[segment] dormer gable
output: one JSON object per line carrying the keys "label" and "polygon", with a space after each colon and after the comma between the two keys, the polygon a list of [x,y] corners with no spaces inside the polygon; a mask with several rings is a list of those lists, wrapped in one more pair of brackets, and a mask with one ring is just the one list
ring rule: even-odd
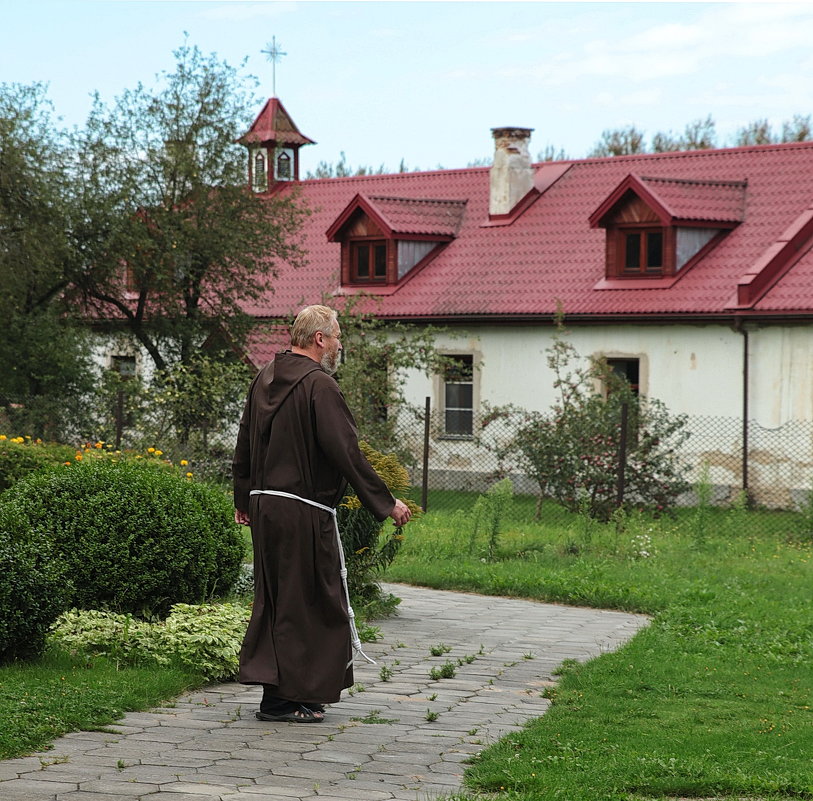
{"label": "dormer gable", "polygon": [[[726,232],[740,223],[744,218],[746,181],[701,180],[663,177],[644,177],[629,173],[589,217],[590,227],[606,229],[606,243],[605,278],[611,280],[673,278],[697,261],[720,241]],[[608,288],[605,283],[599,288]]]}
{"label": "dormer gable", "polygon": [[405,198],[356,194],[326,232],[328,241],[341,243],[341,282],[343,286],[394,286],[430,261],[443,247],[455,238],[462,222],[466,201],[417,198]]}

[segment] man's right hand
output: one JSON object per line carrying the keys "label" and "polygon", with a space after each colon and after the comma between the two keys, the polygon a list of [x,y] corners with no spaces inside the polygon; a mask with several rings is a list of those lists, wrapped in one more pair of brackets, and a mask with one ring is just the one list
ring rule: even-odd
{"label": "man's right hand", "polygon": [[400,500],[396,500],[394,507],[389,516],[394,520],[396,526],[403,526],[411,519],[411,512],[408,506]]}
{"label": "man's right hand", "polygon": [[235,509],[235,522],[240,525],[250,526],[250,522],[249,517],[247,513],[240,510]]}

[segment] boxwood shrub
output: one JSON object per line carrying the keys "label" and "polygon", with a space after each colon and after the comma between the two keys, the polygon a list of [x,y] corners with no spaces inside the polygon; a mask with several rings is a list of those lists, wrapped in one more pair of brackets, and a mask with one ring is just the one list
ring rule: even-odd
{"label": "boxwood shrub", "polygon": [[164,616],[174,603],[198,603],[213,596],[227,593],[237,578],[244,551],[239,528],[234,522],[231,501],[221,490],[189,480],[170,467],[152,462],[107,459],[91,460],[28,476],[4,493],[0,502],[19,521],[17,539],[50,541],[57,557],[63,564],[71,585],[66,608],[103,609],[149,616]]}
{"label": "boxwood shrub", "polygon": [[66,461],[73,458],[76,450],[69,446],[25,440],[21,437],[10,439],[0,434],[0,492],[6,490],[23,477],[47,467],[61,465]]}
{"label": "boxwood shrub", "polygon": [[11,531],[19,526],[8,514],[0,514],[0,664],[19,659],[33,659],[42,652],[49,627],[64,608],[68,590],[60,562],[54,559],[50,545],[46,542],[29,541],[19,542]]}

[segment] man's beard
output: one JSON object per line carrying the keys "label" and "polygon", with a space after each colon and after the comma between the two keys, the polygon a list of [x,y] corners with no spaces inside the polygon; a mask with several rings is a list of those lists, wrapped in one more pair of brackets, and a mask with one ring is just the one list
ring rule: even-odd
{"label": "man's beard", "polygon": [[321,357],[320,364],[323,370],[330,375],[334,375],[337,371],[340,360],[340,353],[338,350],[334,353],[325,352]]}

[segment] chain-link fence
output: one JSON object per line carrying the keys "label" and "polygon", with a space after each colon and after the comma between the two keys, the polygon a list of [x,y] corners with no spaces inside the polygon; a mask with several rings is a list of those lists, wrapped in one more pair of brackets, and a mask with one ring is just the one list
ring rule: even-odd
{"label": "chain-link fence", "polygon": [[[709,507],[760,510],[762,520],[781,521],[781,530],[790,531],[813,511],[813,422],[793,421],[776,428],[767,428],[754,421],[744,422],[735,418],[687,416],[680,438],[664,446],[673,453],[683,487],[665,513],[686,513],[702,505]],[[473,419],[471,435],[445,435],[443,414],[433,409],[425,418],[400,422],[397,439],[407,461],[413,486],[412,497],[428,511],[471,511],[479,496],[505,477],[511,480],[514,496],[511,515],[519,519],[534,519],[544,507],[544,519],[568,521],[578,509],[579,500],[562,504],[555,487],[526,470],[529,461],[506,458],[507,447],[517,436],[517,428],[508,420],[491,420],[483,430],[482,420]],[[636,469],[639,445],[633,432],[625,448],[619,436],[609,437],[601,455],[603,472],[596,473],[615,503],[646,507],[646,498],[635,497],[635,489],[625,491],[625,474]],[[589,461],[590,455],[575,455]],[[591,487],[582,487],[581,492],[588,493]]]}

